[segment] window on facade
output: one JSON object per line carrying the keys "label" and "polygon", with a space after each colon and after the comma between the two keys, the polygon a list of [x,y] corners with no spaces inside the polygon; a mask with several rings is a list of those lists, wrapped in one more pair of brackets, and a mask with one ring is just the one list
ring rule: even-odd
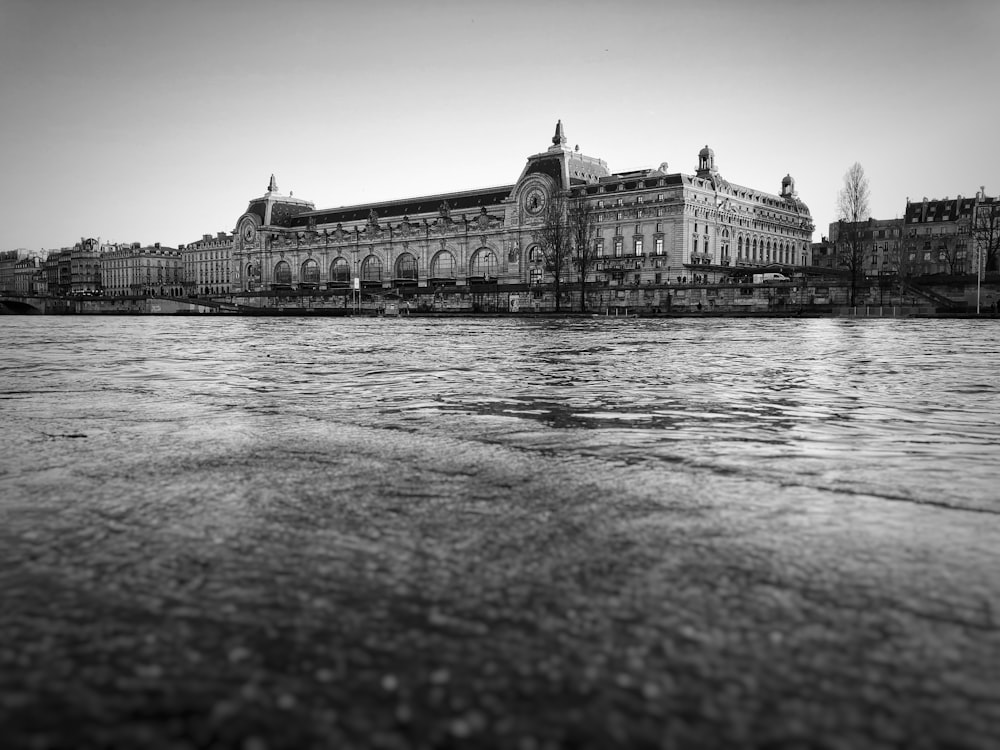
{"label": "window on facade", "polygon": [[301,269],[301,283],[308,285],[318,285],[320,276],[319,267],[315,260],[310,259],[303,263]]}
{"label": "window on facade", "polygon": [[621,257],[623,253],[623,240],[619,239],[614,240],[614,253],[615,257]]}
{"label": "window on facade", "polygon": [[473,257],[470,270],[473,277],[496,278],[498,274],[498,265],[497,256],[491,251],[485,248],[481,248]]}
{"label": "window on facade", "polygon": [[451,252],[446,250],[442,250],[434,256],[431,265],[431,277],[441,279],[455,279],[455,259]]}
{"label": "window on facade", "polygon": [[362,262],[360,278],[364,282],[380,282],[382,279],[382,262],[377,256],[369,256]]}
{"label": "window on facade", "polygon": [[415,256],[410,253],[401,254],[396,263],[396,272],[395,277],[402,280],[413,281],[417,279],[417,260]]}
{"label": "window on facade", "polygon": [[635,255],[641,255],[643,251],[643,238],[636,238],[634,241],[634,247]]}
{"label": "window on facade", "polygon": [[330,281],[337,283],[348,283],[350,280],[350,268],[346,259],[342,258],[338,258],[331,264],[330,277]]}
{"label": "window on facade", "polygon": [[655,243],[655,251],[657,255],[663,255],[664,247],[664,243],[663,238],[656,238]]}
{"label": "window on facade", "polygon": [[595,247],[595,253],[598,258],[604,256],[604,238],[600,238],[596,240]]}
{"label": "window on facade", "polygon": [[279,261],[274,268],[274,283],[282,285],[291,285],[291,269],[289,264],[284,261]]}

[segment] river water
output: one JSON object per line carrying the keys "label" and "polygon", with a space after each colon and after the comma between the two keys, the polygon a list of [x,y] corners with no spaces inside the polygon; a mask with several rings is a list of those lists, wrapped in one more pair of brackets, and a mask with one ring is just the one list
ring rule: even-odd
{"label": "river water", "polygon": [[[1000,579],[1000,329],[993,320],[465,318],[0,317],[0,593],[0,730],[31,746],[206,746],[441,746],[479,733],[503,747],[632,746],[986,747],[1000,717]],[[296,717],[272,726],[254,724],[271,711]]]}
{"label": "river water", "polygon": [[433,461],[436,443],[443,440],[502,446],[533,455],[543,472],[547,459],[576,460],[582,472],[604,473],[609,465],[643,466],[653,472],[721,472],[770,484],[799,484],[852,495],[1000,511],[1000,330],[992,321],[710,320],[576,319],[559,321],[504,319],[341,319],[8,317],[0,320],[3,355],[0,373],[5,415],[4,464],[19,473],[66,457],[68,435],[104,441],[103,461],[200,451],[207,445],[239,443],[277,432],[294,434],[294,426],[404,431],[425,445],[420,461]]}

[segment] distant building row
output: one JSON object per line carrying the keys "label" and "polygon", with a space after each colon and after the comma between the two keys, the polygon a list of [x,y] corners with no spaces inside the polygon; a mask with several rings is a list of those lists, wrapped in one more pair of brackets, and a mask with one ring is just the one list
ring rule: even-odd
{"label": "distant building row", "polygon": [[[998,271],[998,252],[1000,248],[1000,198],[987,196],[982,188],[975,196],[913,202],[907,199],[903,217],[891,219],[870,219],[860,227],[863,274],[868,277],[891,275],[909,277],[937,274],[957,275],[975,273],[978,259],[982,272]],[[830,224],[828,236],[812,246],[812,262],[814,266],[835,269],[843,266],[850,234],[848,225],[838,222]]]}
{"label": "distant building row", "polygon": [[215,237],[206,234],[201,240],[179,248],[154,245],[103,243],[95,239],[83,239],[73,246],[49,252],[45,257],[23,256],[17,250],[0,252],[0,292],[28,295],[74,296],[98,293],[113,296],[174,296],[223,294],[229,291],[230,260],[233,235],[219,232]]}
{"label": "distant building row", "polygon": [[[598,219],[592,247],[596,259],[588,280],[611,286],[657,285],[674,281],[715,282],[737,273],[768,266],[841,266],[843,225],[831,224],[829,238],[811,244],[814,227],[808,207],[798,197],[792,177],[785,175],[776,194],[731,183],[721,176],[712,150],[706,146],[698,154],[695,174],[672,172],[664,162],[658,168],[612,173],[605,162],[569,147],[560,122],[547,150],[529,156],[516,182],[507,186],[319,210],[310,201],[279,193],[273,174],[265,195],[251,200],[231,233],[220,233],[177,248],[105,243],[90,238],[40,258],[20,258],[16,251],[0,254],[0,291],[58,295],[87,294],[180,296],[346,288],[355,284],[368,290],[478,284],[533,284],[549,280],[540,236],[547,220],[547,207],[564,194],[588,204]],[[909,203],[902,219],[869,221],[864,225],[865,275],[968,272],[973,266],[973,250],[983,251],[977,228],[981,218],[1000,206],[981,191],[975,198]],[[986,268],[996,267],[996,248],[987,253]]]}

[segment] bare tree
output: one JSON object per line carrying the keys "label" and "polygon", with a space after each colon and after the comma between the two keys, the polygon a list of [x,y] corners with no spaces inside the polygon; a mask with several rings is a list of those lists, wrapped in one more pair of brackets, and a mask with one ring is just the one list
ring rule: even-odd
{"label": "bare tree", "polygon": [[555,310],[558,314],[561,310],[562,284],[569,272],[572,262],[573,236],[568,218],[567,201],[565,194],[557,192],[548,203],[542,225],[533,232],[534,239],[543,255],[545,272],[551,277],[555,296]]}
{"label": "bare tree", "polygon": [[977,198],[975,211],[970,228],[973,246],[974,256],[980,258],[980,269],[988,273],[999,271],[998,262],[1000,254],[1000,198],[986,198],[982,191]]}
{"label": "bare tree", "polygon": [[953,235],[949,236],[941,236],[938,241],[938,247],[936,251],[938,255],[938,259],[946,263],[948,268],[948,273],[952,275],[957,275],[965,272],[967,262],[966,258],[967,250],[965,243],[958,235]]}
{"label": "bare tree", "polygon": [[838,253],[840,264],[848,269],[851,275],[851,306],[855,305],[859,276],[863,271],[863,236],[870,213],[869,203],[870,193],[868,180],[860,163],[856,162],[852,165],[844,176],[844,185],[838,195],[837,203],[839,224],[838,229]]}
{"label": "bare tree", "polygon": [[572,261],[579,275],[580,285],[580,312],[586,312],[586,289],[587,277],[597,260],[596,236],[597,232],[597,215],[591,203],[587,201],[585,193],[570,199],[567,208],[567,220],[573,248],[572,255]]}

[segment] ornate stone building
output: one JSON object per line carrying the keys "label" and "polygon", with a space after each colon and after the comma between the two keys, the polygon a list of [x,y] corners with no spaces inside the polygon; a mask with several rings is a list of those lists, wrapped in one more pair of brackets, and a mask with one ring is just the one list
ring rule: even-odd
{"label": "ornate stone building", "polygon": [[183,280],[180,251],[174,248],[164,247],[159,243],[144,247],[136,242],[114,246],[105,246],[105,251],[100,255],[101,276],[105,293],[111,296],[134,296],[143,295],[166,296],[183,296]]}
{"label": "ornate stone building", "polygon": [[232,291],[254,292],[287,289],[332,289],[356,284],[369,289],[493,283],[515,285],[545,280],[535,236],[545,219],[547,205],[558,193],[584,197],[598,214],[596,281],[610,285],[663,284],[679,280],[717,281],[732,274],[735,266],[806,265],[813,227],[808,207],[798,199],[792,177],[782,179],[779,193],[773,194],[731,183],[722,177],[709,147],[700,150],[695,174],[670,173],[665,162],[657,169],[612,173],[602,159],[586,156],[569,146],[560,122],[548,149],[530,156],[515,183],[498,187],[330,209],[316,209],[311,202],[279,194],[273,175],[265,195],[252,201],[237,223],[232,249]]}
{"label": "ornate stone building", "polygon": [[220,231],[215,237],[207,234],[200,240],[178,247],[182,260],[184,289],[188,295],[225,295],[231,291],[232,254],[234,236]]}

